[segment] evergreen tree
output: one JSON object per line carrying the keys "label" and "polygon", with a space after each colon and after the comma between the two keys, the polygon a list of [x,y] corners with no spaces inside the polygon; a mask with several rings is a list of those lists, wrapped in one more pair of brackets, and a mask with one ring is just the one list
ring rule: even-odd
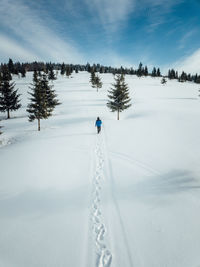
{"label": "evergreen tree", "polygon": [[143,75],[143,68],[142,67],[143,65],[140,61],[137,72],[137,76],[140,77]]}
{"label": "evergreen tree", "polygon": [[14,64],[11,58],[9,58],[8,67],[8,69],[10,73],[14,74],[15,71]]}
{"label": "evergreen tree", "polygon": [[33,77],[33,83],[31,89],[33,91],[28,93],[31,95],[30,101],[31,99],[31,103],[29,103],[27,107],[27,111],[29,114],[29,121],[31,122],[35,120],[35,118],[38,122],[38,131],[40,131],[40,120],[42,119],[46,119],[51,116],[55,106],[60,104],[56,98],[57,96],[52,88],[54,86],[50,86],[48,81],[46,75],[41,76],[43,77],[39,78]]}
{"label": "evergreen tree", "polygon": [[130,102],[131,100],[129,96],[129,91],[128,86],[125,82],[125,79],[123,75],[117,75],[117,76],[115,79],[115,83],[113,84],[113,88],[110,89],[112,90],[108,90],[108,96],[109,100],[107,104],[107,106],[111,111],[112,112],[116,112],[117,110],[117,120],[119,120],[119,113],[128,108],[131,106]]}
{"label": "evergreen tree", "polygon": [[10,116],[10,111],[14,111],[20,108],[21,106],[19,97],[18,90],[14,90],[15,86],[15,84],[14,82],[10,82],[10,74],[8,69],[5,65],[4,68],[3,68],[0,80],[0,111],[3,112],[7,112],[7,117],[9,120]]}
{"label": "evergreen tree", "polygon": [[179,82],[185,82],[187,79],[187,74],[183,71],[179,78]]}
{"label": "evergreen tree", "polygon": [[60,103],[57,98],[57,94],[56,94],[54,89],[53,91],[53,86],[48,85],[48,81],[47,81],[46,77],[42,77],[44,78],[40,81],[43,83],[43,87],[46,88],[46,92],[47,112],[48,117],[51,116],[54,109],[57,105],[60,105]]}
{"label": "evergreen tree", "polygon": [[1,81],[2,79],[10,81],[12,80],[12,76],[7,65],[5,63],[3,66],[2,64],[1,71]]}
{"label": "evergreen tree", "polygon": [[171,79],[171,70],[169,68],[168,73],[168,78]]}
{"label": "evergreen tree", "polygon": [[85,70],[90,73],[91,71],[91,67],[89,63],[87,63],[86,66]]}
{"label": "evergreen tree", "polygon": [[134,73],[134,71],[132,67],[130,70],[130,75],[133,75]]}
{"label": "evergreen tree", "polygon": [[60,74],[63,75],[65,74],[65,64],[63,62],[61,66],[61,70]]}
{"label": "evergreen tree", "polygon": [[66,70],[66,75],[69,79],[70,74],[71,76],[72,71],[70,66],[68,65],[67,64],[66,68],[65,72]]}
{"label": "evergreen tree", "polygon": [[160,77],[161,75],[160,69],[158,67],[156,74],[157,77]]}
{"label": "evergreen tree", "polygon": [[167,83],[167,80],[163,77],[161,81],[161,85],[162,83],[163,85]]}
{"label": "evergreen tree", "polygon": [[145,76],[148,76],[148,70],[147,66],[145,66],[144,73]]}
{"label": "evergreen tree", "polygon": [[20,72],[21,72],[21,74],[22,78],[26,77],[26,70],[24,64],[22,64]]}
{"label": "evergreen tree", "polygon": [[196,80],[196,83],[200,84],[200,75],[199,75]]}
{"label": "evergreen tree", "polygon": [[91,72],[97,72],[97,69],[96,64],[93,64],[92,69],[91,67]]}
{"label": "evergreen tree", "polygon": [[39,73],[35,70],[34,69],[33,76],[33,81],[35,84],[38,80]]}
{"label": "evergreen tree", "polygon": [[98,89],[101,88],[102,88],[102,83],[100,78],[97,74],[97,76],[95,76],[94,83],[94,87],[97,88],[97,92],[98,92]]}
{"label": "evergreen tree", "polygon": [[96,76],[94,71],[91,72],[90,82],[93,88],[95,87],[95,82]]}
{"label": "evergreen tree", "polygon": [[157,72],[155,66],[152,71],[152,77],[156,77],[157,76]]}
{"label": "evergreen tree", "polygon": [[197,72],[193,79],[196,84],[197,82],[198,77]]}
{"label": "evergreen tree", "polygon": [[171,79],[176,79],[176,73],[174,69],[172,69],[168,71],[168,78]]}
{"label": "evergreen tree", "polygon": [[56,78],[55,74],[53,70],[53,66],[52,68],[50,68],[48,75],[48,79],[51,80],[56,80]]}

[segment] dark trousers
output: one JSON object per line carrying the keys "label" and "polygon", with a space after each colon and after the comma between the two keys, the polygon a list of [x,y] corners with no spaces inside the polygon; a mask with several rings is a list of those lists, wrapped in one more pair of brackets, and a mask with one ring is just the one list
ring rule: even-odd
{"label": "dark trousers", "polygon": [[101,126],[97,126],[97,133],[99,134],[101,130]]}

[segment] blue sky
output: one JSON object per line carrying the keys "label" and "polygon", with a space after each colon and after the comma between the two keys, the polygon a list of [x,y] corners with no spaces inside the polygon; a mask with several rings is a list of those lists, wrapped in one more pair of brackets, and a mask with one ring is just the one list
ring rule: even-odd
{"label": "blue sky", "polygon": [[97,63],[115,66],[131,66],[136,67],[141,60],[144,65],[160,67],[164,70],[173,67],[179,70],[183,69],[189,72],[200,72],[200,0],[99,0],[28,0],[1,0],[0,5],[0,62],[7,62],[10,56],[13,60],[26,61],[39,60],[59,62],[80,63]]}

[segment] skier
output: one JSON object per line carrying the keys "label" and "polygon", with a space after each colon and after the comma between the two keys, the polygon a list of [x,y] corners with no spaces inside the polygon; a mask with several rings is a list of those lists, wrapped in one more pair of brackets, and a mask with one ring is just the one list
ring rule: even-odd
{"label": "skier", "polygon": [[95,124],[95,125],[97,128],[97,133],[99,134],[101,130],[102,121],[101,121],[99,117],[98,116]]}

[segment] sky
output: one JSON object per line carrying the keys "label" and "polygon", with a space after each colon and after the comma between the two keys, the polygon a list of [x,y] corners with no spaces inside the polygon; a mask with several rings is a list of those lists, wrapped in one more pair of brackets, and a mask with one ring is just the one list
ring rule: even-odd
{"label": "sky", "polygon": [[137,67],[140,62],[152,69],[153,66],[160,67],[164,72],[169,68],[174,68],[193,73],[200,72],[200,0],[80,0],[0,0],[0,62],[7,62],[10,57],[15,61],[25,62],[37,60],[38,61],[74,63],[76,64],[97,63],[112,66]]}

